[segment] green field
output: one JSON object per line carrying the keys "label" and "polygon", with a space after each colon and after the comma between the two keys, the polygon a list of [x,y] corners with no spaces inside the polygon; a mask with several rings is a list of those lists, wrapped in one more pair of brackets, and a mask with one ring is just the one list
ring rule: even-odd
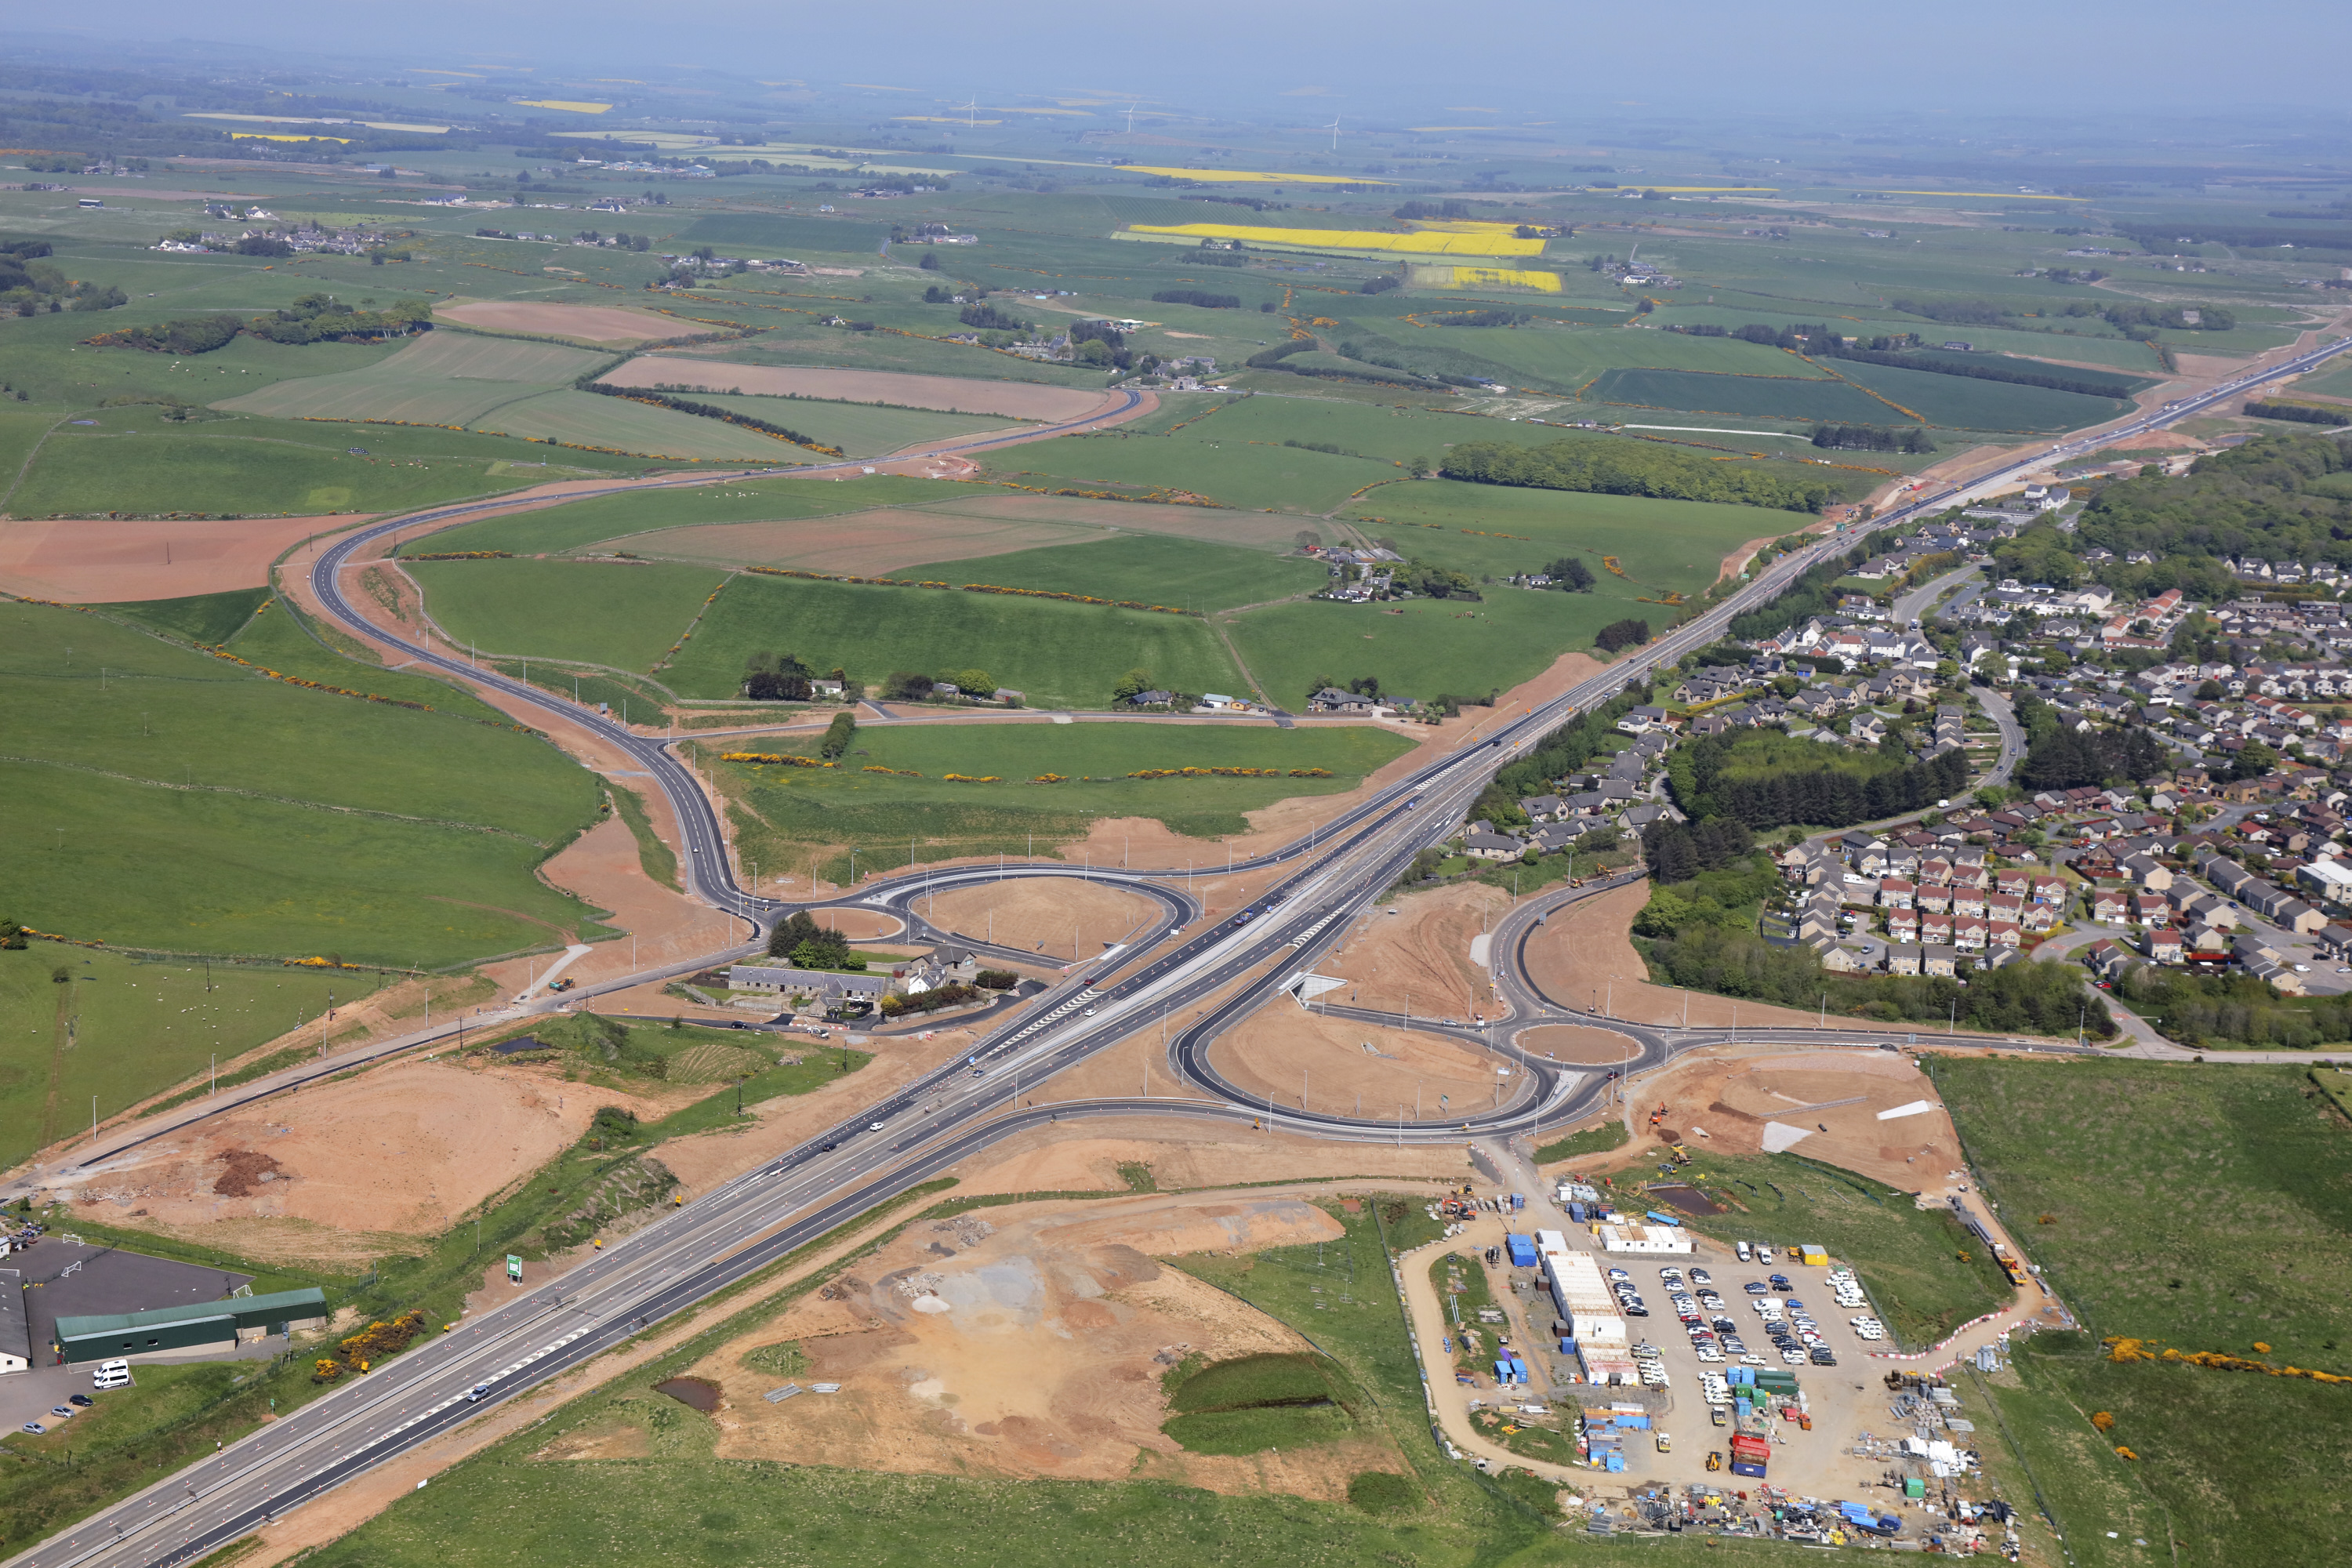
{"label": "green field", "polygon": [[[1539,569],[1562,553],[1581,552],[1599,578],[1593,596],[1702,593],[1718,578],[1725,557],[1748,541],[1795,531],[1811,520],[1807,515],[1737,505],[1518,488],[1430,479],[1387,486],[1339,514],[1355,520],[1369,537],[1388,541],[1400,552],[1475,574],[1513,574]],[[1600,557],[1615,555],[1627,574],[1622,579],[1605,570]],[[1802,471],[1777,465],[1774,472]]]}
{"label": "green field", "polygon": [[1273,557],[1265,552],[1159,535],[1081,535],[1079,542],[907,568],[892,575],[918,580],[984,583],[1148,603],[1179,589],[1183,605],[1216,610],[1316,592],[1329,583],[1328,569],[1318,562],[1297,557]]}
{"label": "green field", "polygon": [[1214,1363],[1171,1379],[1170,1406],[1174,1413],[1161,1429],[1189,1452],[1241,1455],[1340,1440],[1351,1435],[1358,1425],[1349,1405],[1360,1401],[1328,1363],[1311,1355],[1261,1354]]}
{"label": "green field", "polygon": [[102,606],[116,616],[150,626],[169,635],[206,646],[223,645],[247,625],[273,595],[269,589],[258,587],[192,596]]}
{"label": "green field", "polygon": [[551,344],[436,331],[365,368],[282,382],[215,404],[217,407],[275,417],[374,418],[410,423],[466,425],[503,404],[570,383],[613,362],[614,356]]}
{"label": "green field", "polygon": [[2289,384],[2287,395],[2291,396],[2299,393],[2342,398],[2352,398],[2352,355],[2340,355],[2322,365],[2318,371],[2298,378]]}
{"label": "green field", "polygon": [[761,651],[792,651],[814,669],[842,668],[876,689],[896,670],[936,675],[945,668],[983,668],[1002,686],[1023,691],[1028,707],[1107,707],[1114,682],[1129,668],[1142,668],[1176,690],[1241,693],[1244,682],[1211,628],[1197,617],[984,594],[877,587],[742,574],[731,579],[688,643],[663,672],[664,679],[687,697],[722,698],[735,695],[750,656]]}
{"label": "green field", "polygon": [[1410,344],[1428,341],[1507,365],[1560,392],[1573,392],[1611,370],[1644,368],[1755,376],[1822,378],[1829,374],[1785,350],[1728,338],[1712,338],[1627,328],[1557,330],[1448,328],[1411,336],[1409,326],[1391,334]]}
{"label": "green field", "polygon": [[836,447],[851,457],[882,456],[907,447],[948,440],[982,431],[1003,431],[1026,427],[1024,423],[1007,418],[813,399],[723,394],[680,395],[798,432],[823,445]]}
{"label": "green field", "polygon": [[1782,1247],[1819,1241],[1835,1260],[1857,1269],[1877,1310],[1904,1350],[1923,1348],[2010,1300],[2012,1289],[1986,1250],[1946,1210],[1917,1210],[1910,1194],[1857,1175],[1786,1154],[1740,1158],[1705,1150],[1694,1164],[1678,1172],[1727,1210],[1723,1215],[1686,1217],[1685,1225],[1727,1243],[1745,1238]]}
{"label": "green field", "polygon": [[2130,409],[2126,402],[2074,393],[1864,363],[1841,363],[1840,371],[1887,400],[1923,416],[1928,423],[1945,426],[2011,432],[2057,431],[2076,428],[2119,417]]}
{"label": "green field", "polygon": [[1035,487],[1114,489],[1129,491],[1177,490],[1198,493],[1224,507],[1319,514],[1344,504],[1355,491],[1376,482],[1402,477],[1397,463],[1223,438],[1212,420],[1170,439],[1129,437],[1115,432],[1070,435],[1008,448],[985,459],[989,476]]}
{"label": "green field", "polygon": [[878,506],[904,505],[969,497],[972,487],[887,475],[866,476],[851,482],[821,482],[779,475],[708,485],[643,490],[575,501],[455,527],[411,541],[407,552],[503,550],[520,554],[555,552],[669,527],[834,515]]}
{"label": "green field", "polygon": [[[912,837],[924,861],[965,855],[1021,854],[1084,836],[1090,822],[1104,816],[1145,816],[1203,842],[1193,858],[1204,868],[1219,857],[1215,837],[1244,830],[1245,814],[1293,796],[1344,792],[1409,747],[1407,740],[1369,725],[1280,731],[1263,724],[1156,724],[1100,722],[860,728],[839,769],[822,770],[733,763],[718,765],[735,814],[741,851],[767,867],[798,866],[822,856],[825,876],[845,881],[850,845],[856,847],[860,873],[906,865]],[[1277,768],[1286,776],[1129,779],[1129,772],[1190,766]],[[746,749],[813,756],[816,735],[761,739]],[[949,783],[948,773],[1006,781],[991,784]],[[1329,778],[1290,778],[1290,768],[1328,769]],[[1045,786],[1024,782],[1045,773],[1062,773],[1067,782]],[[746,742],[701,742],[709,750],[735,749]],[[870,766],[898,770],[896,776],[862,771]]]}
{"label": "green field", "polygon": [[503,727],[299,689],[83,614],[16,603],[0,606],[8,653],[0,659],[0,705],[11,739],[7,773],[16,830],[0,837],[0,884],[10,888],[13,918],[72,937],[182,952],[279,956],[338,953],[353,962],[439,965],[542,943],[567,931],[593,931],[585,908],[534,876],[549,849],[593,819],[599,797],[591,777],[539,741]]}
{"label": "green field", "polygon": [[[451,635],[488,654],[532,656],[648,672],[687,629],[707,599],[728,577],[714,569],[667,563],[627,564],[490,560],[410,563],[405,568],[425,592],[427,612]],[[740,663],[727,689],[707,695],[731,696],[741,674]]]}
{"label": "green field", "polygon": [[[2008,1424],[2058,1499],[2061,1521],[2083,1563],[2146,1563],[2105,1538],[2124,1521],[2152,1541],[2168,1526],[2185,1564],[2334,1561],[2352,1548],[2352,1522],[2340,1509],[2310,1507],[2352,1458],[2344,1388],[2159,1362],[2116,1365],[2101,1354],[2100,1341],[2120,1334],[2168,1348],[2351,1374],[2352,1198],[2343,1179],[2352,1132],[2299,1068],[1950,1058],[1930,1066],[1989,1197],[2084,1332],[2034,1337],[2017,1359],[2022,1384],[2000,1394]],[[2117,1137],[2123,1126],[2163,1127],[2160,1143]],[[2086,1420],[2096,1410],[2115,1415],[2115,1430],[2102,1440]],[[2141,1456],[2135,1465],[2110,1453],[2118,1443]]]}
{"label": "green field", "polygon": [[1376,676],[1385,695],[1427,700],[1447,694],[1467,698],[1509,689],[1544,670],[1564,651],[1591,647],[1597,629],[1631,614],[1647,612],[1654,632],[1669,625],[1673,612],[1597,594],[1567,594],[1500,587],[1487,590],[1483,603],[1419,599],[1393,605],[1307,602],[1274,605],[1240,616],[1228,630],[1244,659],[1271,699],[1296,711],[1326,678],[1343,681]]}
{"label": "green field", "polygon": [[1597,403],[1730,416],[1881,424],[1904,422],[1900,412],[1867,393],[1839,381],[1737,375],[1634,368],[1607,371],[1586,390],[1587,398]]}
{"label": "green field", "polygon": [[[23,952],[0,952],[0,1165],[9,1165],[89,1124],[94,1097],[101,1116],[110,1116],[205,1069],[215,1058],[226,1062],[324,1012],[331,992],[346,1004],[376,988],[382,977],[373,973],[245,965],[151,961],[37,941]],[[13,918],[26,919],[18,898],[11,897]],[[60,968],[70,977],[62,984],[52,978]]]}
{"label": "green field", "polygon": [[[113,510],[140,514],[193,511],[236,515],[394,510],[541,483],[545,476],[493,472],[501,459],[532,458],[547,451],[494,436],[372,425],[264,419],[251,416],[207,416],[182,424],[160,423],[154,407],[123,407],[78,415],[90,424],[60,424],[33,456],[30,466],[0,502],[15,517],[79,515]],[[646,467],[641,459],[568,452],[564,461],[634,475]]]}
{"label": "green field", "polygon": [[808,461],[812,454],[789,442],[719,420],[701,417],[627,399],[565,388],[542,392],[502,405],[477,419],[480,428],[505,435],[593,449],[612,449],[661,458],[787,463]]}

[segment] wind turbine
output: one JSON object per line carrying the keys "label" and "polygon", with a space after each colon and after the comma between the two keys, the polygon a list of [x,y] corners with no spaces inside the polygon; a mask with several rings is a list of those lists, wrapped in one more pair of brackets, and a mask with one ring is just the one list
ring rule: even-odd
{"label": "wind turbine", "polygon": [[1126,133],[1131,136],[1133,126],[1133,118],[1138,105],[1131,103],[1126,113],[1127,119]]}
{"label": "wind turbine", "polygon": [[1339,127],[1339,120],[1337,116],[1327,129],[1331,132],[1331,151],[1336,153],[1337,144],[1337,138]]}
{"label": "wind turbine", "polygon": [[975,117],[977,106],[975,96],[963,106],[950,106],[966,109],[968,121],[968,128],[973,128],[976,124]]}

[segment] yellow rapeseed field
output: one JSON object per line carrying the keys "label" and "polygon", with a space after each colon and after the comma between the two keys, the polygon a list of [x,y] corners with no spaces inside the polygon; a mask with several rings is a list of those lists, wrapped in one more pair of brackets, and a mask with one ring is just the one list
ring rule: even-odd
{"label": "yellow rapeseed field", "polygon": [[1388,253],[1496,257],[1533,257],[1540,254],[1545,242],[1538,238],[1523,239],[1487,228],[1473,234],[1434,233],[1398,234],[1376,231],[1263,227],[1216,224],[1192,224],[1177,226],[1133,225],[1130,232],[1188,237],[1235,239],[1254,244]]}
{"label": "yellow rapeseed field", "polygon": [[1452,289],[1512,288],[1528,289],[1545,292],[1559,292],[1561,287],[1559,276],[1556,272],[1469,266],[1454,266],[1449,268],[1432,268],[1416,269],[1416,273],[1448,273],[1449,277],[1433,281],[1417,275],[1411,280],[1418,285]]}
{"label": "yellow rapeseed field", "polygon": [[592,114],[601,114],[614,107],[609,103],[572,100],[517,100],[520,106],[539,108]]}

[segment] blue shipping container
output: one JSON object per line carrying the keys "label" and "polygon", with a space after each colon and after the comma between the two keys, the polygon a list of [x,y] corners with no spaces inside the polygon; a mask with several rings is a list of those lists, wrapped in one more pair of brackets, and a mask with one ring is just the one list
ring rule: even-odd
{"label": "blue shipping container", "polygon": [[1573,1222],[1579,1224],[1586,1223],[1585,1205],[1580,1202],[1571,1201],[1567,1205],[1567,1212]]}
{"label": "blue shipping container", "polygon": [[1517,1212],[1523,1210],[1525,1206],[1525,1198],[1523,1194],[1512,1194],[1510,1197],[1510,1207],[1513,1212]]}
{"label": "blue shipping container", "polygon": [[1558,1347],[1560,1353],[1571,1355],[1578,1353],[1578,1349],[1575,1340],[1564,1338],[1558,1341]]}
{"label": "blue shipping container", "polygon": [[1766,1468],[1762,1465],[1735,1458],[1730,1465],[1731,1473],[1743,1477],[1760,1480],[1766,1479]]}
{"label": "blue shipping container", "polygon": [[1674,1227],[1680,1227],[1683,1222],[1678,1216],[1656,1211],[1646,1211],[1648,1218],[1660,1225]]}

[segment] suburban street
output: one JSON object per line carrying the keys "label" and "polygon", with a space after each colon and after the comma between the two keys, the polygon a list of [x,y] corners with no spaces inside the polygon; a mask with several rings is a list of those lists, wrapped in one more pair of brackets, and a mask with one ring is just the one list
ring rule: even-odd
{"label": "suburban street", "polygon": [[[1181,867],[1114,871],[1033,862],[913,872],[797,907],[761,898],[737,884],[712,799],[668,744],[422,640],[400,640],[362,616],[342,586],[360,550],[397,531],[406,537],[513,504],[499,500],[434,509],[354,530],[319,557],[310,579],[319,600],[351,636],[396,644],[406,658],[594,734],[655,779],[681,829],[678,860],[691,895],[741,920],[747,943],[794,907],[906,909],[924,889],[1016,877],[1086,876],[1150,892],[1161,913],[1150,933],[1087,963],[976,1042],[968,1060],[946,1065],[799,1147],[592,1256],[556,1284],[419,1344],[390,1363],[9,1560],[26,1568],[177,1563],[203,1555],[270,1518],[691,1307],[1003,1138],[1052,1118],[1185,1116],[1229,1129],[1255,1118],[1334,1140],[1446,1142],[1586,1114],[1613,1090],[1610,1075],[1526,1055],[1511,1038],[1536,1022],[1597,1020],[1528,982],[1519,956],[1530,933],[1557,910],[1626,879],[1524,900],[1492,934],[1496,986],[1510,1011],[1475,1034],[1515,1071],[1511,1099],[1488,1110],[1431,1121],[1310,1115],[1250,1103],[1208,1065],[1208,1047],[1226,1027],[1286,994],[1423,847],[1454,834],[1493,774],[1563,724],[1721,637],[1731,616],[1773,600],[1811,565],[1853,549],[1853,535],[1834,534],[1771,563],[1752,583],[1557,698],[1505,718],[1483,739],[1377,791],[1336,820],[1239,867],[1283,873],[1243,914],[1202,928]],[[1033,1109],[1019,1104],[1021,1089],[1226,992],[1227,998],[1170,1031],[1169,1064],[1202,1099],[1111,1099]],[[2308,368],[2352,342],[2303,355],[2167,410],[2019,458],[1964,488],[1923,496],[1871,521],[1874,528],[1960,504],[2098,442],[2190,416],[2255,382]],[[1606,1022],[1641,1047],[1630,1075],[1701,1046],[1738,1039],[1869,1047],[1902,1037],[1880,1031],[1673,1029]],[[87,1170],[155,1131],[129,1128],[58,1168]],[[450,1037],[452,1026],[370,1048],[376,1057]],[[2000,714],[2003,770],[2016,761],[2015,721]],[[591,988],[589,996],[682,971],[676,965]],[[971,452],[992,441],[950,442],[919,456]],[[731,472],[671,481],[701,486],[744,477]],[[241,1092],[237,1104],[279,1090],[264,1080]],[[544,1000],[505,1012],[509,1020],[553,1006]],[[1084,428],[1118,411],[1046,428]],[[2005,1042],[2015,1048],[2066,1050],[2045,1043]]]}

